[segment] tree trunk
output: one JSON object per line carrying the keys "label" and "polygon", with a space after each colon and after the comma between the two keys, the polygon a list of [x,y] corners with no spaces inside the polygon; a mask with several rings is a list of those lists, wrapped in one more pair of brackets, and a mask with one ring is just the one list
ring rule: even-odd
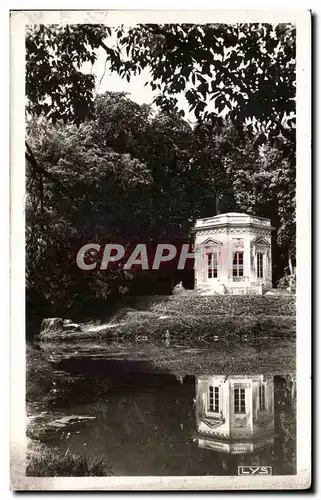
{"label": "tree trunk", "polygon": [[219,215],[220,212],[219,207],[219,192],[216,191],[215,196],[215,213],[216,211],[215,215]]}
{"label": "tree trunk", "polygon": [[290,274],[291,276],[293,275],[293,271],[292,260],[290,252],[288,254],[288,262]]}

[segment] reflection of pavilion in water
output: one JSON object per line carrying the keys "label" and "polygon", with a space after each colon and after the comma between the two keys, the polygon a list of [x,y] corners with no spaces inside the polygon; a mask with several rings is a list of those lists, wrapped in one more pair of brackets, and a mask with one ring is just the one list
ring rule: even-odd
{"label": "reflection of pavilion in water", "polygon": [[275,437],[274,400],[274,382],[273,377],[267,378],[263,375],[247,376],[230,376],[214,375],[212,376],[200,376],[196,378],[196,420],[197,432],[195,439],[200,447],[235,454],[253,453],[264,448],[273,446]]}

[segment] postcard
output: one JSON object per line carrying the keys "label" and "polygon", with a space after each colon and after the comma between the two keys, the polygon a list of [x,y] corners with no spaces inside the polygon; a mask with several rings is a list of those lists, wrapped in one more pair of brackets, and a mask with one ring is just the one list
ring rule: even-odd
{"label": "postcard", "polygon": [[311,15],[309,11],[138,10],[36,11],[11,11],[11,480],[12,490],[169,490],[303,490],[311,487]]}

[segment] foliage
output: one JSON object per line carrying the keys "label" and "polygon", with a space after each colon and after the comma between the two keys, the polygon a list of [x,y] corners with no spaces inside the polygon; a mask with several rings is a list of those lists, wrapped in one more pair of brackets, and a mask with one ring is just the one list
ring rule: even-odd
{"label": "foliage", "polygon": [[[123,93],[107,93],[96,97],[95,140],[119,152],[125,152],[141,160],[147,165],[152,180],[148,197],[140,200],[143,204],[141,216],[144,221],[144,235],[153,238],[186,236],[189,226],[188,218],[193,214],[193,201],[190,197],[193,185],[195,189],[195,172],[191,171],[190,165],[193,143],[193,131],[188,123],[174,113],[169,114],[161,112],[154,115],[150,107],[145,105],[140,106],[132,101]],[[147,221],[148,213],[151,217]]]}
{"label": "foliage", "polygon": [[97,57],[96,50],[102,41],[110,32],[109,28],[99,25],[87,25],[83,24],[62,26],[41,24],[26,28],[26,82],[27,112],[33,115],[43,114],[55,123],[58,120],[79,123],[93,113],[93,102],[95,83],[94,75],[83,71],[83,64],[87,62],[94,63]]}
{"label": "foliage", "polygon": [[[117,44],[111,47],[105,43],[112,34],[111,29],[100,25],[68,25],[61,27],[40,25],[29,30],[26,37],[27,60],[27,81],[26,92],[30,103],[29,111],[37,114],[44,112],[52,119],[61,118],[78,122],[91,113],[94,84],[92,75],[79,70],[85,62],[95,63],[98,48],[103,47],[112,69],[129,80],[132,74],[140,73],[144,68],[149,68],[151,77],[149,83],[152,89],[162,91],[156,98],[156,103],[178,109],[176,95],[183,92],[196,117],[216,116],[227,109],[232,118],[243,121],[247,118],[255,118],[276,135],[282,130],[282,134],[289,134],[283,120],[290,121],[289,126],[293,124],[293,114],[295,110],[295,29],[292,25],[280,24],[276,25],[251,23],[233,25],[215,24],[195,25],[191,24],[139,25],[124,31],[123,27],[116,27],[113,32],[117,38]],[[214,100],[215,112],[211,114],[207,109],[209,100]],[[46,97],[51,97],[51,106],[46,101]]]}
{"label": "foliage", "polygon": [[271,219],[277,230],[276,241],[286,258],[288,253],[295,257],[295,236],[296,232],[295,223],[295,178],[296,174],[293,153],[290,149],[270,142],[257,146],[250,136],[245,136],[242,143],[234,128],[230,122],[227,127],[226,138],[226,152],[224,158],[224,165],[228,178],[232,185],[233,193],[237,208],[247,213],[264,217]]}
{"label": "foliage", "polygon": [[27,253],[27,288],[38,288],[40,284],[43,292],[53,300],[59,295],[65,299],[76,293],[80,283],[93,295],[108,293],[108,287],[102,283],[104,290],[100,289],[99,275],[93,289],[89,290],[92,284],[89,276],[82,275],[75,264],[75,254],[83,244],[96,241],[100,238],[120,238],[128,235],[125,223],[138,232],[143,230],[139,225],[140,218],[137,214],[143,211],[138,202],[134,207],[131,201],[131,196],[139,200],[151,181],[147,166],[127,153],[121,154],[94,141],[92,123],[83,124],[78,128],[73,125],[53,125],[41,119],[30,124],[28,131],[30,144],[37,153],[37,159],[58,182],[48,181],[44,183],[44,211],[40,210],[39,204],[34,192],[30,168],[27,169],[28,194],[26,202],[26,211],[27,225],[26,229]]}
{"label": "foliage", "polygon": [[35,153],[36,161],[47,173],[42,179],[42,204],[40,199],[37,179],[33,174],[33,164],[27,163],[26,235],[27,249],[27,290],[33,293],[41,291],[49,301],[64,303],[67,308],[79,300],[84,303],[92,298],[106,298],[121,291],[117,274],[104,271],[92,273],[81,272],[75,264],[76,253],[83,244],[90,242],[118,242],[127,245],[136,240],[149,242],[154,238],[180,236],[187,237],[193,220],[193,207],[190,195],[195,179],[189,168],[193,137],[191,127],[179,117],[161,114],[153,116],[149,107],[136,105],[126,95],[107,93],[98,97],[95,103],[96,119],[88,121],[78,126],[59,122],[53,124],[43,117],[29,121],[27,131],[28,143]]}
{"label": "foliage", "polygon": [[295,272],[291,275],[288,273],[287,273],[279,280],[278,284],[278,288],[283,289],[289,289],[294,292],[296,288],[296,272],[294,271]]}
{"label": "foliage", "polygon": [[[162,96],[167,95],[173,100],[173,95],[183,92],[196,116],[206,118],[209,114],[206,108],[209,100],[215,100],[215,116],[227,108],[233,118],[237,118],[243,121],[247,118],[255,118],[278,134],[281,129],[284,118],[292,119],[292,114],[295,110],[295,28],[290,25],[280,24],[276,25],[251,23],[232,25],[216,24],[196,25],[190,24],[140,25],[120,34],[117,54],[119,59],[112,62],[112,68],[129,78],[131,73],[149,67],[151,78],[149,82],[152,88],[162,91]],[[128,58],[121,60],[122,50],[126,52]]]}
{"label": "foliage", "polygon": [[[192,163],[194,178],[194,185],[200,184],[201,188],[198,192],[190,193],[194,198],[196,207],[197,217],[205,217],[235,210],[237,206],[232,183],[225,165],[226,155],[230,148],[229,139],[229,126],[227,120],[221,124],[217,122],[214,123],[207,120],[203,122],[198,123],[194,130],[194,139]],[[237,132],[233,125],[233,133]]]}

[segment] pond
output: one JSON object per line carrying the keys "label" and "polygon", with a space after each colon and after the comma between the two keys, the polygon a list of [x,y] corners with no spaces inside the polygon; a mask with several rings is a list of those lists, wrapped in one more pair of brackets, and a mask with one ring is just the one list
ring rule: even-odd
{"label": "pond", "polygon": [[[70,344],[66,343],[56,344],[45,343],[28,348],[30,362],[27,394],[29,416],[32,421],[32,435],[49,447],[95,458],[108,460],[114,475],[166,476],[177,475],[237,475],[241,465],[254,466],[270,466],[273,475],[296,474],[296,408],[295,343],[279,339],[254,341],[245,339],[242,343],[234,344],[219,342],[208,345],[171,345],[164,343],[143,343],[124,344],[112,342],[103,344],[86,343]],[[41,366],[42,362],[47,370],[45,376]]]}

